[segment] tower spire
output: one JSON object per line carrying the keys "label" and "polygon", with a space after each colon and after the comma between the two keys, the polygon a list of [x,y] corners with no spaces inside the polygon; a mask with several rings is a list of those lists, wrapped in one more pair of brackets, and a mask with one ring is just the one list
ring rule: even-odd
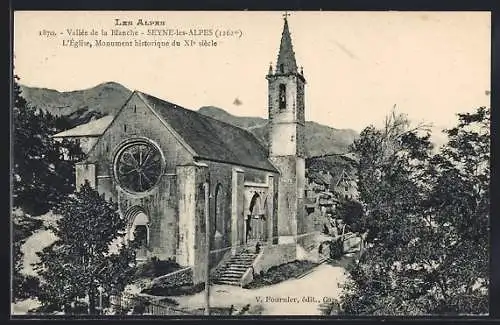
{"label": "tower spire", "polygon": [[293,52],[292,42],[288,25],[287,17],[290,14],[286,13],[283,15],[284,19],[284,23],[277,63],[276,68],[276,73],[297,73],[297,65],[294,50]]}

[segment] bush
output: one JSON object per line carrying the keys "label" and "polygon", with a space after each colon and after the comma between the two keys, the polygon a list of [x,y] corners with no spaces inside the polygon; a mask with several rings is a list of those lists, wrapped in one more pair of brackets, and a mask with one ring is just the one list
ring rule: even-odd
{"label": "bush", "polygon": [[299,276],[317,266],[318,264],[310,261],[298,260],[293,261],[269,268],[266,272],[261,272],[261,274],[254,276],[254,281],[247,285],[246,288],[257,288],[268,285],[274,284]]}
{"label": "bush", "polygon": [[132,310],[132,314],[136,315],[137,314],[141,315],[145,312],[146,308],[150,303],[148,300],[142,297],[137,297],[135,300],[134,305]]}
{"label": "bush", "polygon": [[75,315],[88,314],[88,304],[85,302],[81,301],[77,301],[69,310],[65,310],[66,314],[71,314]]}
{"label": "bush", "polygon": [[334,240],[333,239],[330,243],[330,258],[333,259],[337,259],[341,258],[344,252],[343,245],[343,238],[341,237]]}
{"label": "bush", "polygon": [[142,291],[143,293],[158,296],[178,296],[189,295],[197,293],[203,291],[205,287],[204,283],[200,283],[195,285],[191,283],[189,284],[183,284],[177,285],[179,284],[166,283],[168,284],[156,284],[151,287],[146,289]]}
{"label": "bush", "polygon": [[160,260],[156,257],[152,257],[150,260],[145,263],[141,264],[137,266],[135,271],[134,278],[144,278],[142,277],[150,278],[154,278],[171,273],[178,270],[182,268],[179,264],[172,260]]}

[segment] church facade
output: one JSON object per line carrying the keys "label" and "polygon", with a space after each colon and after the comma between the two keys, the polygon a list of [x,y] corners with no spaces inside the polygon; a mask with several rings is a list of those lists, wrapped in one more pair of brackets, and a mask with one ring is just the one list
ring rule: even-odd
{"label": "church facade", "polygon": [[276,68],[270,67],[267,75],[269,102],[269,148],[265,148],[250,132],[135,90],[89,151],[85,160],[76,166],[77,186],[88,180],[100,193],[118,203],[120,213],[128,222],[126,239],[140,242],[137,259],[147,259],[154,256],[160,259],[173,259],[182,266],[192,266],[195,280],[204,278],[204,266],[208,261],[213,268],[225,257],[256,246],[263,247],[294,247],[290,258],[295,259],[295,248],[309,231],[304,203],[305,183],[304,130],[305,126],[304,109],[305,78],[302,71],[298,72],[287,20],[285,19]]}

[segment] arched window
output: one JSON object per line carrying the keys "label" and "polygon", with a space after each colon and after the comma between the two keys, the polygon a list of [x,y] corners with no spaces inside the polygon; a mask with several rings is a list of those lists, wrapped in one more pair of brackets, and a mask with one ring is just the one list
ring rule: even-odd
{"label": "arched window", "polygon": [[249,208],[250,214],[251,216],[256,217],[263,215],[262,207],[261,206],[260,197],[258,193],[255,193],[252,198],[250,204]]}

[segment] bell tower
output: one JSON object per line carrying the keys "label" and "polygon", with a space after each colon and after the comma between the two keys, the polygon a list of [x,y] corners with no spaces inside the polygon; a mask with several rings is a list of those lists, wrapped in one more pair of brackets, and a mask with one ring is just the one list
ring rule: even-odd
{"label": "bell tower", "polygon": [[288,14],[284,14],[284,23],[277,63],[274,70],[271,64],[267,77],[268,83],[269,147],[269,155],[271,162],[280,170],[280,179],[278,193],[278,233],[280,242],[295,242],[297,235],[304,233],[305,229],[304,219],[305,215],[304,199],[305,183],[305,113],[304,93],[306,81],[302,69],[298,70],[287,19]]}

